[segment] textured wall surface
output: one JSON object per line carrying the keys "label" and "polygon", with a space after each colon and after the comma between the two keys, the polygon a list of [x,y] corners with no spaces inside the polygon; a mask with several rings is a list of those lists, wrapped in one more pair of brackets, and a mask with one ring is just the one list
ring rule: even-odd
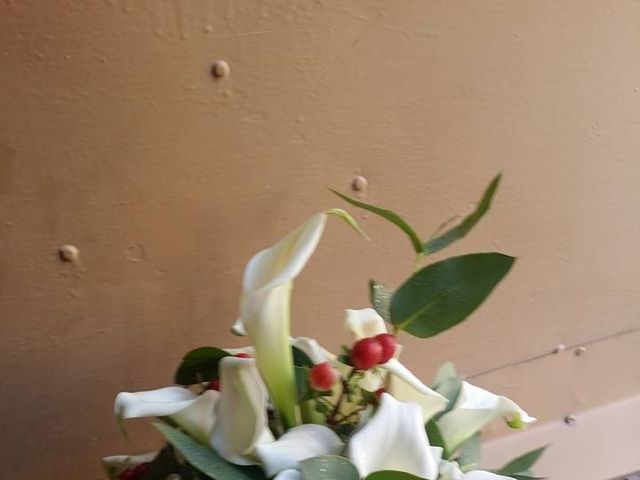
{"label": "textured wall surface", "polygon": [[[452,359],[479,384],[509,394],[543,421],[557,421],[566,415],[637,394],[640,389],[640,257],[637,253],[640,203],[640,3],[626,0],[506,1],[251,1],[159,0],[67,1],[4,0],[0,5],[0,316],[1,327],[0,458],[3,478],[99,479],[101,455],[147,451],[160,443],[144,422],[132,424],[130,443],[121,438],[111,412],[115,393],[168,385],[181,354],[197,345],[239,345],[227,330],[235,316],[242,270],[249,257],[318,210],[341,205],[324,187],[348,191],[354,174],[366,175],[370,186],[361,198],[400,210],[425,236],[451,215],[467,212],[495,172],[505,175],[493,210],[470,237],[444,253],[498,250],[520,257],[513,272],[471,320],[432,341],[405,340],[407,363],[426,380],[442,360]],[[298,282],[294,296],[294,333],[315,336],[332,348],[341,342],[342,309],[366,307],[369,277],[395,285],[413,268],[409,243],[388,224],[355,211],[373,241],[367,244],[338,222],[332,222],[318,252]],[[56,250],[65,242],[79,246],[79,263],[61,263]],[[231,76],[215,80],[209,70],[217,58],[230,63]],[[550,354],[558,343],[570,346],[562,354]],[[583,356],[572,354],[579,345],[587,345]]]}

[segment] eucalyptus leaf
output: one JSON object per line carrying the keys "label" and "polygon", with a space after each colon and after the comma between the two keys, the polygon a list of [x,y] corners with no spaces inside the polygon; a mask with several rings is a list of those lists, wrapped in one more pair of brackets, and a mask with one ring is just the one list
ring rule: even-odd
{"label": "eucalyptus leaf", "polygon": [[262,471],[256,467],[240,467],[227,462],[223,459],[212,449],[197,442],[187,435],[179,430],[166,424],[154,423],[153,425],[161,432],[166,439],[176,450],[180,452],[187,462],[201,472],[215,480],[264,480],[265,477]]}
{"label": "eucalyptus leaf", "polygon": [[448,361],[440,366],[437,371],[431,386],[434,390],[445,381],[454,378],[460,378],[456,371],[455,366],[452,362]]}
{"label": "eucalyptus leaf", "polygon": [[498,470],[499,473],[503,475],[525,474],[526,475],[533,465],[537,462],[548,446],[544,446],[528,452],[512,460]]}
{"label": "eucalyptus leaf", "polygon": [[374,280],[370,280],[369,284],[370,300],[372,305],[376,311],[386,322],[390,322],[390,311],[389,311],[392,292],[387,286]]}
{"label": "eucalyptus leaf", "polygon": [[481,459],[481,433],[478,432],[462,444],[458,449],[459,453],[457,461],[462,471],[466,472],[477,469],[479,467]]}
{"label": "eucalyptus leaf", "polygon": [[292,345],[292,349],[294,365],[300,367],[306,367],[310,368],[314,366],[314,363],[308,355],[304,351],[297,347],[293,346]]}
{"label": "eucalyptus leaf", "polygon": [[420,238],[410,225],[394,211],[383,208],[362,202],[358,200],[343,194],[335,190],[329,189],[334,193],[355,207],[361,208],[377,215],[383,218],[397,226],[408,236],[416,253],[422,253],[423,249],[422,242]]}
{"label": "eucalyptus leaf", "polygon": [[434,390],[445,397],[448,401],[447,407],[443,410],[435,415],[436,420],[453,409],[461,391],[462,385],[462,377],[450,377],[440,383]]}
{"label": "eucalyptus leaf", "polygon": [[185,355],[174,376],[175,383],[181,385],[190,385],[201,382],[219,378],[218,369],[218,364],[221,359],[232,354],[221,349],[213,347],[200,347],[189,352]]}
{"label": "eucalyptus leaf", "polygon": [[485,191],[480,201],[472,213],[465,217],[459,224],[443,233],[432,238],[423,245],[423,250],[425,254],[430,254],[438,251],[446,247],[452,243],[464,237],[476,224],[490,208],[492,201],[501,179],[501,174],[498,174],[491,182]]}
{"label": "eucalyptus leaf", "polygon": [[478,253],[450,258],[427,266],[417,272],[411,277],[393,294],[390,307],[391,321],[396,327],[420,338],[432,337],[458,324],[467,318],[488,296],[513,265],[515,258],[498,253]]}
{"label": "eucalyptus leaf", "polygon": [[420,477],[410,474],[406,472],[389,470],[385,470],[372,473],[366,477],[366,480],[425,480]]}
{"label": "eucalyptus leaf", "polygon": [[447,447],[439,427],[435,419],[431,419],[426,423],[425,428],[430,445],[436,447],[441,447],[443,450],[443,459],[448,460],[450,457],[450,453]]}
{"label": "eucalyptus leaf", "polygon": [[297,403],[299,404],[313,398],[314,390],[310,387],[309,382],[309,377],[310,369],[306,367],[295,366],[294,369],[295,371],[296,383]]}
{"label": "eucalyptus leaf", "polygon": [[309,458],[300,462],[300,469],[304,480],[359,480],[359,475],[355,466],[345,457],[334,455],[326,455]]}

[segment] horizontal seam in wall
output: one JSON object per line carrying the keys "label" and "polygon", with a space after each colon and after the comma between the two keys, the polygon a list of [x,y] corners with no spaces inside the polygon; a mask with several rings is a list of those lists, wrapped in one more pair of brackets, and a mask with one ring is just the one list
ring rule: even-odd
{"label": "horizontal seam in wall", "polygon": [[[550,356],[559,354],[555,351],[552,351],[532,356],[509,363],[495,367],[469,375],[467,378],[472,378],[481,376],[507,368],[524,364],[531,362]],[[604,336],[566,346],[565,349],[573,349],[581,346],[585,346],[605,341],[611,339],[640,331],[640,326],[636,326],[628,329]]]}

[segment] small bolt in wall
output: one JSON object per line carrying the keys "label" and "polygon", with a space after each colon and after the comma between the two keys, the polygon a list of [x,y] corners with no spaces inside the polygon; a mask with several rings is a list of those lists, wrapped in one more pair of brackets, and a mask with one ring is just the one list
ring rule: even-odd
{"label": "small bolt in wall", "polygon": [[230,76],[230,65],[226,61],[222,60],[217,60],[213,65],[211,70],[212,74],[215,78],[222,78]]}
{"label": "small bolt in wall", "polygon": [[59,256],[62,261],[76,263],[79,257],[79,250],[76,246],[69,244],[65,244],[59,248],[58,252]]}

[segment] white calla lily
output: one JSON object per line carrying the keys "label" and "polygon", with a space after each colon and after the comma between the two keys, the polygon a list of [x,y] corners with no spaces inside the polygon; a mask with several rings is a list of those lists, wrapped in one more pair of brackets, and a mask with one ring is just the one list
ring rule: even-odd
{"label": "white calla lily", "polygon": [[448,448],[453,451],[469,438],[493,421],[502,417],[514,428],[521,428],[537,420],[533,417],[529,416],[523,409],[514,402],[506,397],[497,395],[467,382],[463,380],[460,392],[453,409],[442,416],[438,421],[438,425]]}
{"label": "white calla lily", "polygon": [[345,312],[345,326],[348,331],[350,331],[355,342],[363,338],[372,337],[382,333],[387,333],[387,329],[384,321],[380,315],[372,308],[366,308],[362,309],[347,309]]}
{"label": "white calla lily", "polygon": [[512,477],[505,476],[486,471],[476,470],[465,473],[463,473],[456,461],[448,461],[442,460],[440,464],[439,475],[438,480],[513,480]]}
{"label": "white calla lily", "polygon": [[276,244],[256,254],[247,264],[244,274],[239,318],[232,329],[239,334],[247,333],[251,338],[260,372],[285,425],[289,427],[299,424],[299,415],[295,403],[296,397],[295,380],[291,350],[289,345],[290,329],[290,299],[293,281],[302,270],[315,250],[324,230],[328,214],[336,215],[356,227],[355,221],[344,211],[337,209],[315,215]]}
{"label": "white calla lily", "polygon": [[380,367],[391,373],[390,374],[387,381],[387,391],[400,401],[411,402],[417,403],[422,408],[423,423],[425,423],[434,415],[446,408],[448,401],[445,397],[431,389],[427,386],[408,369],[396,359],[392,359]]}
{"label": "white calla lily", "polygon": [[266,475],[270,477],[284,470],[297,468],[300,461],[313,457],[323,455],[337,455],[342,451],[344,444],[338,436],[329,428],[323,425],[305,424],[290,429],[275,442],[258,445],[256,451]]}
{"label": "white calla lily", "polygon": [[275,476],[273,480],[302,480],[302,473],[298,470],[292,469],[288,469],[282,471]]}
{"label": "white calla lily", "polygon": [[217,421],[211,437],[211,444],[220,455],[229,462],[240,465],[258,464],[259,462],[255,454],[256,445],[273,442],[274,438],[268,426],[267,408],[268,394],[257,368],[255,359],[250,358],[224,357],[219,364],[221,391],[220,399],[216,407]]}
{"label": "white calla lily", "polygon": [[214,407],[220,395],[217,391],[207,391],[198,396],[186,388],[176,387],[167,387],[154,390],[134,393],[128,392],[123,392],[117,395],[115,402],[115,413],[118,418],[123,419],[150,417],[168,417],[195,439],[203,444],[207,444],[215,421]]}
{"label": "white calla lily", "polygon": [[347,446],[346,455],[354,464],[363,478],[376,471],[385,470],[394,470],[406,472],[430,480],[435,480],[438,475],[438,459],[430,447],[428,439],[426,435],[420,407],[414,403],[400,402],[387,393],[382,394],[379,408],[363,427],[352,436]]}

